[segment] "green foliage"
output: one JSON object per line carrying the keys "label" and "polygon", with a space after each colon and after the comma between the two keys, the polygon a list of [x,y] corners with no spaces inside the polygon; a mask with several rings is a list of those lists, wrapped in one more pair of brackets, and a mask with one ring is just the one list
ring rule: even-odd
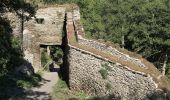
{"label": "green foliage", "polygon": [[106,63],[101,65],[103,66],[102,67],[109,71],[111,71],[111,67]]}
{"label": "green foliage", "polygon": [[105,69],[100,69],[99,72],[101,75],[103,79],[107,79],[108,71]]}
{"label": "green foliage", "polygon": [[38,72],[37,74],[33,74],[31,77],[27,77],[17,76],[17,83],[16,81],[17,86],[21,87],[28,88],[34,87],[39,85],[39,83],[42,79],[40,74]]}
{"label": "green foliage", "polygon": [[59,89],[63,89],[68,88],[66,82],[60,79],[59,79],[56,85],[56,88]]}
{"label": "green foliage", "polygon": [[[2,16],[0,16],[0,99],[3,100],[7,100],[12,96],[16,95],[18,93],[14,92],[18,89],[23,89],[22,85],[20,86],[19,84],[23,83],[23,84],[27,84],[26,82],[30,83],[28,84],[36,83],[35,80],[36,82],[35,76],[33,76],[29,79],[27,79],[24,75],[22,76],[17,76],[15,73],[16,68],[23,64],[23,57],[21,47],[20,38],[16,37],[12,35],[12,27],[9,20],[5,18],[2,18]],[[34,6],[33,8],[29,3],[23,2],[23,0],[4,0],[6,1],[0,2],[0,15],[2,15],[2,13],[6,13],[7,9],[10,11],[15,11],[19,17],[23,17],[22,16],[20,13],[20,9],[24,9],[22,10],[31,14],[29,15],[32,16],[35,14]],[[33,81],[30,81],[31,80]]]}
{"label": "green foliage", "polygon": [[8,100],[8,98],[14,96],[18,95],[22,95],[22,93],[21,92],[17,92],[18,89],[18,91],[23,90],[21,91],[25,90],[22,88],[30,88],[35,86],[39,86],[39,82],[42,80],[40,74],[36,73],[34,74],[30,77],[28,77],[21,75],[9,74],[11,75],[6,75],[2,77],[0,77],[0,100]]}
{"label": "green foliage", "polygon": [[67,100],[75,98],[76,100],[79,99],[77,100],[81,99],[79,100],[85,100],[83,99],[89,95],[87,94],[83,91],[73,91],[69,90],[68,86],[67,86],[66,82],[60,79],[59,79],[57,83],[54,87],[54,89],[51,95],[53,96],[51,97],[55,100],[57,99],[62,100]]}
{"label": "green foliage", "polygon": [[[161,68],[163,62],[167,53],[169,60],[170,58],[169,51],[170,53],[170,1],[168,0],[61,0],[44,0],[44,2],[50,3],[50,2],[54,4],[57,3],[76,3],[80,6],[81,16],[81,21],[83,24],[86,34],[87,38],[103,39],[106,41],[112,41],[113,43],[117,43],[122,46],[123,36],[125,44],[124,45],[126,49],[139,53],[141,55],[157,65],[157,68]],[[170,59],[169,61],[166,63],[170,63]],[[166,69],[169,70],[169,68]]]}
{"label": "green foliage", "polygon": [[101,75],[103,79],[107,79],[107,77],[109,73],[107,72],[111,71],[111,67],[106,63],[101,65],[102,67],[99,71],[99,72]]}
{"label": "green foliage", "polygon": [[40,81],[41,81],[41,76],[39,74],[35,74],[30,77],[19,77],[21,78],[17,80],[17,86],[26,88],[30,88],[36,86],[38,86]]}
{"label": "green foliage", "polygon": [[55,100],[56,98],[59,99],[65,99],[69,94],[69,88],[67,86],[66,82],[60,79],[59,79],[57,83],[54,87],[54,89],[51,95],[52,95],[52,96]]}
{"label": "green foliage", "polygon": [[58,63],[60,64],[62,62],[60,62],[62,59],[64,54],[62,49],[59,47],[55,46],[51,46],[50,48],[50,52],[53,60]]}
{"label": "green foliage", "polygon": [[111,84],[109,83],[106,84],[106,89],[109,90],[111,89]]}
{"label": "green foliage", "polygon": [[50,58],[47,53],[47,50],[45,49],[43,49],[41,53],[41,66],[43,67],[47,64],[50,59]]}
{"label": "green foliage", "polygon": [[75,91],[75,96],[82,97],[87,97],[89,95],[83,91],[77,91],[76,93]]}
{"label": "green foliage", "polygon": [[21,64],[22,55],[20,47],[20,42],[18,38],[16,37],[11,36],[10,31],[11,33],[11,27],[10,29],[9,21],[5,19],[0,18],[0,77],[7,74],[7,73],[12,72],[14,68]]}

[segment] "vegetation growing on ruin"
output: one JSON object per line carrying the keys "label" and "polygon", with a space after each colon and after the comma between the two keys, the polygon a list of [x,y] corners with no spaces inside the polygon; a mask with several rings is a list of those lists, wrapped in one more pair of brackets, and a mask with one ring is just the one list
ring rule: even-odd
{"label": "vegetation growing on ruin", "polygon": [[121,47],[140,54],[145,58],[154,63],[158,69],[164,73],[169,77],[170,75],[170,62],[169,58],[170,46],[170,29],[169,25],[170,19],[169,20],[170,14],[170,4],[169,0],[113,0],[59,0],[38,0],[40,1],[49,4],[54,4],[59,3],[57,4],[70,3],[77,3],[80,7],[82,21],[84,28],[86,32],[86,37],[91,38],[98,39],[102,39],[106,41],[111,41],[111,42],[119,44]]}
{"label": "vegetation growing on ruin", "polygon": [[[140,54],[144,57],[151,61],[161,70],[165,71],[165,73],[170,79],[170,62],[169,58],[170,46],[170,26],[170,10],[169,8],[170,4],[169,0],[109,0],[31,0],[32,2],[36,1],[37,2],[39,1],[49,3],[76,3],[80,6],[82,17],[82,22],[84,26],[86,33],[87,38],[102,39],[106,41],[110,41],[114,43],[118,43],[121,47],[136,52]],[[28,82],[36,83],[40,80],[38,76],[26,77],[19,77],[14,75],[14,69],[20,65],[22,61],[22,52],[20,42],[16,38],[11,35],[11,27],[8,20],[0,17],[0,78],[0,99],[8,98],[10,94],[9,91],[14,87],[31,87]],[[19,0],[14,1],[12,0],[5,0],[8,2],[0,2],[0,15],[2,11],[3,12],[6,7],[11,10],[18,10],[23,9],[27,12],[32,12],[31,15],[36,13],[33,9],[30,4],[22,2]],[[61,56],[62,54],[61,52],[53,54],[53,58],[57,60],[58,55]],[[107,77],[107,72],[103,72],[106,74],[102,75]],[[57,88],[66,88],[62,86]],[[11,84],[5,84],[9,82]],[[64,96],[68,94],[66,92]],[[103,70],[107,70],[107,68]]]}
{"label": "vegetation growing on ruin", "polygon": [[55,86],[54,85],[54,89],[52,93],[51,94],[53,100],[59,99],[60,100],[78,99],[78,100],[80,99],[84,99],[87,100],[84,98],[88,97],[88,93],[87,95],[84,91],[73,91],[69,90],[68,86],[67,86],[66,82],[60,79],[59,79]]}
{"label": "vegetation growing on ruin", "polygon": [[108,73],[111,69],[111,67],[107,64],[106,63],[101,65],[102,67],[99,71],[99,72],[101,75],[103,79],[107,79]]}
{"label": "vegetation growing on ruin", "polygon": [[101,75],[103,79],[107,79],[108,73],[108,71],[107,70],[102,68],[103,69],[99,70],[99,72]]}

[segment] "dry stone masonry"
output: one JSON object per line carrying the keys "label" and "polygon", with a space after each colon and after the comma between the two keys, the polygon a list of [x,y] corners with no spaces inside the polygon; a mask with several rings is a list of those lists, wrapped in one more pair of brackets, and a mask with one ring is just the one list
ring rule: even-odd
{"label": "dry stone masonry", "polygon": [[24,48],[25,58],[27,60],[33,65],[35,70],[37,71],[41,65],[40,56],[40,45],[61,45],[62,43],[62,37],[63,27],[65,15],[65,7],[47,7],[49,8],[44,8],[38,9],[36,14],[35,17],[30,20],[26,22],[25,21],[25,25],[23,35],[23,44]]}
{"label": "dry stone masonry", "polygon": [[[114,94],[114,96],[119,97],[121,97],[121,100],[145,100],[150,94],[156,90],[155,82],[153,81],[151,77],[149,77],[134,73],[128,70],[121,66],[117,65],[114,63],[110,63],[106,61],[97,58],[87,53],[74,49],[70,48],[70,56],[69,60],[70,66],[70,86],[72,89],[79,90],[85,90],[85,91],[90,93],[95,96],[101,96],[110,95]],[[111,68],[106,69],[106,79],[102,78],[102,74],[103,73],[99,72],[107,66]]]}
{"label": "dry stone masonry", "polygon": [[[143,73],[132,70],[126,66],[124,66],[118,63],[110,61],[107,59],[95,54],[88,51],[86,51],[76,47],[69,44],[70,48],[69,53],[69,70],[70,68],[69,74],[69,78],[70,88],[74,90],[84,90],[92,95],[96,96],[112,96],[115,98],[119,98],[119,100],[148,100],[152,98],[154,93],[155,95],[158,91],[160,94],[158,97],[154,96],[156,99],[153,100],[160,100],[164,99],[162,91],[157,89],[157,85],[153,80],[151,76]],[[83,45],[87,47],[96,49],[96,50],[108,53],[112,56],[116,57],[120,59],[134,64],[143,68],[147,67],[139,59],[128,56],[130,55],[125,54],[110,46],[105,45],[105,44],[83,38],[84,33],[84,29],[80,23],[80,17],[79,8],[74,8],[72,17],[73,15],[72,24],[70,18],[67,27],[67,33],[71,34],[71,29],[70,25],[73,25],[75,30],[74,32],[78,42],[78,44]],[[68,16],[72,16],[70,14],[70,12]]]}
{"label": "dry stone masonry", "polygon": [[79,43],[83,45],[90,46],[88,47],[94,48],[100,51],[104,51],[102,52],[108,53],[112,55],[116,56],[121,60],[129,62],[133,62],[132,63],[137,65],[141,67],[146,67],[139,59],[133,58],[126,54],[124,54],[120,52],[116,49],[110,46],[109,47],[106,45],[92,40],[88,40],[83,38],[78,38]]}
{"label": "dry stone masonry", "polygon": [[[83,27],[80,22],[80,14],[79,7],[70,5],[70,7],[62,6],[42,8],[38,9],[36,15],[29,20],[24,22],[23,43],[25,59],[33,66],[35,71],[39,70],[41,65],[40,56],[41,58],[40,49],[40,45],[60,45],[66,43],[62,43],[63,35],[63,29],[67,28],[66,29],[67,35],[68,44],[64,46],[68,45],[68,59],[63,59],[68,61],[68,66],[64,66],[69,69],[69,84],[71,89],[76,90],[83,90],[94,96],[112,96],[121,100],[149,100],[149,98],[153,93],[158,92],[157,85],[153,80],[151,76],[144,73],[138,71],[132,70],[126,66],[116,62],[107,59],[100,55],[97,55],[93,52],[84,50],[78,47],[72,45],[69,40],[72,35],[76,37],[77,41],[77,45],[82,45],[87,47],[92,48],[98,51],[110,54],[110,55],[122,60],[133,64],[141,67],[142,68],[147,68],[147,66],[142,63],[140,59],[134,58],[117,50],[117,49],[102,43],[93,40],[89,40],[84,38],[84,31]],[[4,16],[10,17],[16,17],[15,20],[10,19],[13,27],[13,32],[16,33],[20,31],[20,26],[19,21],[16,16],[11,16],[11,13]],[[65,25],[64,21],[66,21],[66,27]],[[163,100],[158,98],[157,100]]]}

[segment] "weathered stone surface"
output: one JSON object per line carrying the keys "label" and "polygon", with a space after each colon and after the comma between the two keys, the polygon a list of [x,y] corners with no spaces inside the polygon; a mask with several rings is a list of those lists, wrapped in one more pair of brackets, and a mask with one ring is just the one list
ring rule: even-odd
{"label": "weathered stone surface", "polygon": [[88,47],[94,48],[100,51],[108,53],[112,55],[117,56],[117,58],[121,60],[130,62],[137,65],[141,67],[145,67],[146,69],[146,66],[138,59],[131,57],[128,55],[118,51],[118,50],[110,46],[105,45],[107,44],[100,43],[96,41],[86,39],[81,36],[82,35],[84,35],[84,30],[81,24],[80,23],[80,15],[79,11],[80,12],[78,7],[74,9],[73,12],[73,20],[75,27],[76,34],[78,41],[78,43],[84,45]]}
{"label": "weathered stone surface", "polygon": [[[93,95],[103,96],[111,94],[113,94],[118,97],[121,97],[121,100],[141,100],[146,99],[149,94],[156,90],[155,82],[153,81],[151,77],[147,77],[139,74],[136,74],[128,70],[121,66],[117,66],[116,64],[110,63],[106,61],[99,59],[89,54],[82,53],[81,51],[78,51],[74,49],[70,49],[70,56],[69,60],[70,66],[70,87],[73,89],[77,90],[81,89],[92,94]],[[107,79],[103,79],[100,72],[99,71],[104,68],[103,67],[106,63],[110,68],[108,71]],[[108,84],[109,86],[109,87],[107,86]]]}
{"label": "weathered stone surface", "polygon": [[35,69],[39,69],[41,65],[41,61],[40,56],[41,58],[40,51],[40,45],[60,45],[62,44],[62,40],[63,36],[62,37],[63,28],[65,17],[65,7],[49,7],[47,8],[42,8],[38,9],[36,14],[35,17],[24,23],[23,41],[24,52],[25,54],[25,58],[29,60],[29,62],[33,65]]}
{"label": "weathered stone surface", "polygon": [[92,40],[88,40],[83,38],[79,38],[78,40],[79,44],[81,44],[89,47],[94,48],[100,51],[105,52],[118,57],[120,60],[127,61],[137,65],[141,67],[146,67],[139,59],[133,58],[128,55],[124,54],[121,52],[120,52],[116,49],[110,46],[109,47],[106,45]]}
{"label": "weathered stone surface", "polygon": [[[145,100],[149,99],[148,96],[152,99],[153,94],[160,95],[158,100],[163,98],[161,97],[165,95],[162,91],[157,91],[157,85],[152,79],[148,74],[148,76],[140,72],[137,72],[128,68],[127,66],[123,66],[117,62],[113,63],[113,62],[99,55],[95,55],[89,51],[82,50],[78,48],[74,48],[69,44],[70,48],[69,53],[69,69],[69,80],[71,89],[80,90],[84,90],[89,93],[95,96],[105,96],[109,95],[120,98],[120,100]],[[48,8],[41,8],[37,10],[36,18],[32,18],[32,19],[24,23],[23,42],[24,51],[25,57],[24,57],[29,63],[33,65],[35,73],[36,73],[41,65],[40,56],[41,58],[40,51],[40,44],[47,45],[62,45],[62,33],[64,22],[66,8],[62,7],[50,7]],[[79,45],[84,45],[88,47],[96,49],[96,50],[108,53],[112,56],[116,57],[121,60],[133,63],[141,67],[146,67],[140,60],[129,56],[120,52],[116,49],[110,46],[91,40],[84,39],[81,35],[84,35],[84,31],[83,27],[80,23],[80,15],[79,8],[75,7],[71,11],[67,12],[67,18],[66,23],[68,27],[66,27],[67,35],[68,37],[72,35],[76,32],[77,37]],[[5,16],[10,18],[14,33],[20,33],[20,21],[17,16],[10,13]],[[17,73],[21,72],[29,76],[32,72],[31,67],[25,65],[21,65],[16,71]],[[108,69],[104,67],[103,68],[104,64],[110,67]],[[106,77],[105,80],[102,74],[103,72]],[[100,71],[104,69],[105,72]]]}
{"label": "weathered stone surface", "polygon": [[3,13],[2,16],[0,14],[1,17],[6,18],[10,21],[10,23],[12,30],[12,34],[16,36],[22,35],[20,34],[22,33],[21,26],[21,20],[18,15],[14,12],[5,12],[7,13]]}

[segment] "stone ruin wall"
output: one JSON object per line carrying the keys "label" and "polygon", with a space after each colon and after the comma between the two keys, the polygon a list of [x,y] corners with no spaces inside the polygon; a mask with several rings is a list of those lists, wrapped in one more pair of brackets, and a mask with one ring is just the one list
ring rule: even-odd
{"label": "stone ruin wall", "polygon": [[[30,21],[25,22],[24,30],[23,35],[23,40],[25,59],[28,60],[33,66],[36,73],[40,68],[41,66],[41,58],[40,49],[40,45],[61,45],[62,43],[62,38],[63,26],[65,15],[65,8],[63,7],[49,7],[47,8],[41,8],[37,10],[37,12],[34,19],[34,17],[32,17]],[[42,22],[37,22],[37,20],[42,20]]]}
{"label": "stone ruin wall", "polygon": [[[70,48],[69,51],[68,59],[69,63],[69,80],[70,88],[76,90],[84,90],[89,93],[95,96],[101,96],[110,95],[114,94],[114,96],[119,97],[121,97],[121,100],[140,100],[144,99],[146,100],[147,96],[151,94],[155,91],[157,91],[157,86],[155,82],[153,81],[151,77],[143,73],[138,72],[131,70],[120,64],[112,62],[104,58],[97,55],[91,53],[69,45]],[[44,31],[40,31],[35,28],[35,23],[37,23],[33,20],[31,21],[26,23],[26,27],[24,29],[23,35],[24,35],[23,39],[25,51],[24,50],[25,58],[26,59],[35,67],[36,66],[42,65],[39,63],[40,59],[35,58],[38,57],[40,58],[39,46],[40,48],[40,43],[49,44],[56,42],[54,41],[49,41],[55,39],[46,38],[46,34],[48,37],[48,34],[42,32],[47,32],[49,28],[42,28],[43,26],[41,27]],[[85,45],[91,47],[92,47],[100,51],[108,52],[113,55],[117,55],[120,59],[129,61],[141,66],[141,67],[145,67],[144,66],[138,59],[129,57],[128,55],[123,54],[115,49],[110,47],[108,47],[104,44],[91,40],[89,40],[82,38],[82,35],[84,35],[84,31],[83,27],[80,23],[80,15],[79,8],[74,8],[73,12],[73,20],[76,33],[79,44]],[[9,13],[3,16],[8,17],[9,17],[13,30],[13,34],[17,34],[21,32],[21,26],[20,19],[13,13]],[[108,74],[106,79],[104,79],[99,71],[102,69],[104,64],[107,64],[110,68],[110,70],[108,70]],[[38,38],[42,36],[37,34],[38,33],[43,33],[44,37],[40,38]],[[53,38],[55,35],[50,34]],[[53,22],[55,23],[59,22],[58,20],[57,22]],[[64,25],[62,24],[60,23],[60,25]],[[62,18],[61,23],[63,20]]]}
{"label": "stone ruin wall", "polygon": [[[69,84],[71,89],[76,90],[84,90],[92,95],[97,96],[104,96],[113,95],[121,100],[149,100],[150,97],[156,92],[161,91],[160,94],[163,95],[162,91],[157,89],[157,85],[150,76],[144,73],[132,70],[127,67],[115,62],[109,61],[109,60],[98,55],[96,55],[88,51],[83,50],[73,46],[72,47],[70,43],[69,45],[70,49],[69,50],[68,63],[69,61]],[[79,8],[75,8],[73,11],[73,20],[72,20],[74,25],[78,43],[98,50],[103,52],[110,53],[110,54],[118,57],[119,59],[124,60],[128,62],[131,62],[141,67],[145,67],[145,66],[139,59],[131,57],[118,51],[118,50],[110,46],[109,47],[104,44],[91,40],[85,39],[81,36],[84,35],[84,30],[81,24],[80,23],[80,15]],[[111,68],[108,70],[108,74],[106,79],[103,78],[101,74],[100,70],[105,69],[102,65],[107,65]],[[155,96],[158,100],[162,98],[159,94],[160,98]]]}
{"label": "stone ruin wall", "polygon": [[119,51],[111,46],[107,46],[106,44],[100,43],[96,41],[92,40],[90,40],[83,38],[84,33],[85,35],[83,27],[80,22],[80,13],[79,8],[77,8],[73,10],[73,20],[76,32],[77,38],[78,43],[84,45],[88,47],[90,47],[103,52],[108,53],[111,55],[118,57],[119,59],[125,61],[130,62],[136,65],[141,67],[146,68],[146,67],[139,59],[131,57],[130,56]]}
{"label": "stone ruin wall", "polygon": [[[129,70],[124,67],[123,66],[116,63],[112,63],[101,58],[88,52],[82,50],[74,47],[71,47],[69,51],[69,64],[70,74],[69,78],[70,88],[74,90],[84,90],[92,95],[97,96],[113,95],[117,97],[121,97],[121,100],[139,100],[146,99],[148,95],[149,95],[155,91],[157,87],[155,83],[150,76],[143,75]],[[106,79],[103,78],[99,70],[106,69],[102,66],[107,64],[110,68],[107,70],[108,74]]]}

